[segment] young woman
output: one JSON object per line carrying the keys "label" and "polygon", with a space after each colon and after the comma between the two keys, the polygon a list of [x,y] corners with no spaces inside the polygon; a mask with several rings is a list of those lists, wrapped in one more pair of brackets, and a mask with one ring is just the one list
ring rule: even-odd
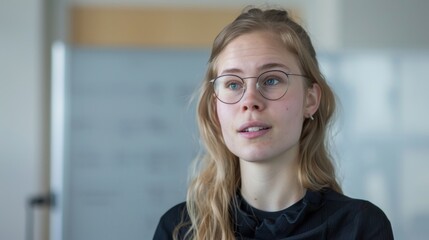
{"label": "young woman", "polygon": [[246,10],[235,20],[221,31],[214,41],[207,74],[202,86],[198,107],[198,120],[201,137],[205,145],[206,154],[198,159],[198,170],[189,186],[186,203],[178,204],[163,215],[155,232],[154,239],[346,239],[393,239],[390,222],[379,208],[367,201],[352,199],[343,195],[336,178],[333,164],[327,148],[325,139],[335,107],[334,95],[321,74],[311,40],[303,28],[291,19],[286,11],[274,9],[264,10],[254,8]]}

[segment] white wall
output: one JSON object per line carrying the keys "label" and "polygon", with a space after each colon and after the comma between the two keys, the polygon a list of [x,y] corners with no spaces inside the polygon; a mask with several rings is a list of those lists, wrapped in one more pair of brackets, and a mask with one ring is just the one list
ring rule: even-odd
{"label": "white wall", "polygon": [[429,9],[429,1],[425,0],[411,0],[406,1],[400,0],[362,0],[358,1],[352,0],[346,0],[342,2],[343,7],[341,11],[342,29],[342,39],[345,48],[349,48],[396,49],[416,49],[429,48],[429,28],[427,24],[429,21],[429,14],[426,13]]}
{"label": "white wall", "polygon": [[[0,192],[1,196],[0,205],[0,239],[17,240],[25,239],[25,206],[28,198],[43,191],[47,181],[48,172],[47,159],[47,133],[46,122],[47,118],[46,91],[47,82],[44,78],[43,31],[43,0],[1,0],[0,5]],[[46,234],[46,224],[40,227],[40,220],[36,219],[38,228],[37,239],[42,239],[41,235]],[[35,217],[39,218],[42,214],[38,210]]]}

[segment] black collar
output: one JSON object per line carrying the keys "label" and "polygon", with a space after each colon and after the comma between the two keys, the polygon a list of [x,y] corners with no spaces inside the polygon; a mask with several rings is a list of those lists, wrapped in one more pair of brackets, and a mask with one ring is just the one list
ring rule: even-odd
{"label": "black collar", "polygon": [[286,209],[276,212],[265,212],[254,208],[247,203],[238,192],[232,203],[231,212],[236,237],[240,239],[274,239],[285,238],[291,235],[300,223],[305,220],[307,215],[322,207],[324,203],[324,199],[321,192],[307,190],[305,196],[299,201]]}

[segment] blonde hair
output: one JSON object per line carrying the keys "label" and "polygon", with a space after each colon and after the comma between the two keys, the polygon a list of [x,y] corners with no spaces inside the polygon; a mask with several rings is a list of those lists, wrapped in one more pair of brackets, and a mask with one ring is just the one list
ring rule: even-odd
{"label": "blonde hair", "polygon": [[198,171],[191,182],[187,194],[187,211],[189,215],[190,222],[183,222],[176,227],[174,234],[176,240],[181,227],[187,229],[186,239],[224,239],[235,239],[233,225],[230,214],[231,205],[240,183],[239,159],[229,151],[224,142],[217,116],[215,103],[216,101],[210,80],[216,77],[215,64],[217,58],[224,48],[234,39],[244,34],[257,31],[270,31],[278,35],[288,50],[297,56],[304,75],[308,76],[306,83],[307,88],[316,83],[320,86],[322,95],[320,105],[312,120],[306,119],[303,124],[302,133],[300,139],[299,179],[303,187],[315,191],[328,187],[340,193],[341,189],[337,182],[334,167],[327,149],[326,133],[332,116],[335,110],[335,97],[320,71],[313,46],[309,37],[304,29],[290,18],[286,11],[274,9],[264,10],[253,8],[243,11],[236,19],[222,30],[214,41],[206,75],[201,87],[197,110],[198,125],[202,141],[206,150],[205,154],[197,159]]}

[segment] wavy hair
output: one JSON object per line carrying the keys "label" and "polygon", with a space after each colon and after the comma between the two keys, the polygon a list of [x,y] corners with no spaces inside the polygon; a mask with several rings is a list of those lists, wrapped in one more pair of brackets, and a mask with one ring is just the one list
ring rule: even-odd
{"label": "wavy hair", "polygon": [[240,174],[238,157],[231,153],[225,145],[217,116],[214,92],[210,80],[216,77],[216,60],[220,54],[231,41],[244,34],[259,31],[269,31],[278,35],[286,48],[297,57],[304,75],[309,76],[304,87],[309,88],[315,83],[319,85],[322,93],[318,110],[314,115],[314,120],[306,119],[303,123],[303,127],[300,139],[299,180],[303,187],[316,191],[329,187],[338,192],[342,192],[341,188],[336,179],[335,169],[328,150],[328,143],[326,137],[330,121],[335,111],[335,97],[320,71],[314,48],[306,31],[289,16],[286,10],[272,9],[247,8],[231,23],[224,28],[214,40],[205,78],[200,89],[197,110],[197,120],[201,139],[205,149],[205,153],[196,159],[195,173],[188,188],[187,197],[187,210],[190,221],[185,221],[178,225],[173,233],[176,240],[180,231],[186,230],[185,239],[195,239],[199,240],[218,239],[227,240],[235,238],[232,220],[230,214],[230,208],[234,201],[235,194],[240,185]]}

